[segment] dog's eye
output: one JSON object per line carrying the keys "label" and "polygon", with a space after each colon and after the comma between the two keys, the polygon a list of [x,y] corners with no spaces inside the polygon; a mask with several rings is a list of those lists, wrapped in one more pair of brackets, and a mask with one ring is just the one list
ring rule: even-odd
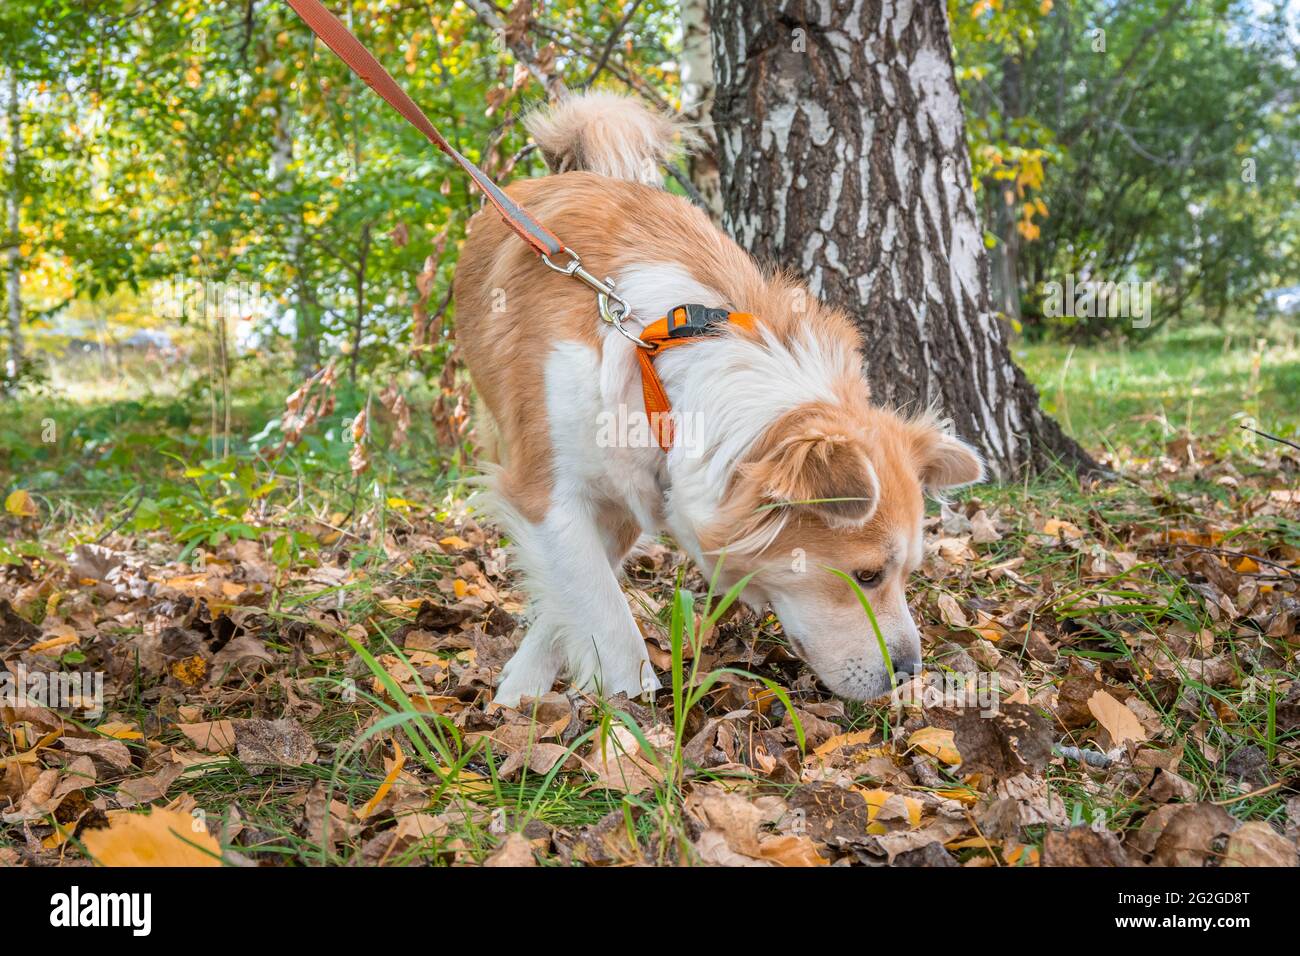
{"label": "dog's eye", "polygon": [[880,583],[883,577],[883,572],[880,570],[860,570],[855,573],[854,577],[861,586],[865,588],[875,587]]}

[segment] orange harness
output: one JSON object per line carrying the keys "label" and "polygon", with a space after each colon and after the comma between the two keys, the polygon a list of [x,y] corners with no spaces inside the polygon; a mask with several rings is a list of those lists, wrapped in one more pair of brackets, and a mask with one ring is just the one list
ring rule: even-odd
{"label": "orange harness", "polygon": [[673,308],[668,315],[646,326],[639,338],[646,346],[635,349],[641,368],[643,395],[646,414],[657,442],[665,453],[670,449],[673,439],[670,402],[652,360],[664,351],[690,342],[694,337],[715,332],[727,322],[752,331],[755,317],[751,314],[710,308],[697,304],[685,304]]}

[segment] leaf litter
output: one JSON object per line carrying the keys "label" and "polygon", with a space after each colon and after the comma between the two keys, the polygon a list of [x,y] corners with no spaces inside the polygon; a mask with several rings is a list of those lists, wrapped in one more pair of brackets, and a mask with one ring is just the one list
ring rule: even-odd
{"label": "leaf litter", "polygon": [[[323,543],[295,564],[246,539],[179,554],[165,536],[112,534],[99,543],[71,543],[62,559],[30,558],[0,576],[0,655],[12,692],[0,709],[0,862],[33,865],[228,864],[906,866],[1294,866],[1300,821],[1300,684],[1295,680],[1300,623],[1300,464],[1287,448],[1228,460],[1184,437],[1162,457],[1131,463],[1123,480],[1056,492],[985,489],[926,518],[926,560],[911,597],[923,635],[926,670],[887,699],[861,704],[833,699],[789,650],[771,613],[735,606],[682,653],[686,674],[714,680],[689,713],[676,712],[670,692],[651,703],[554,691],[510,709],[491,704],[493,682],[523,635],[524,602],[502,541],[459,500],[427,508],[401,498],[401,524],[329,521],[305,530]],[[629,561],[626,588],[653,661],[665,671],[674,663],[668,621],[677,582],[699,596],[709,587],[678,553],[660,542]],[[42,694],[77,674],[102,674],[102,687],[78,686],[55,702]],[[18,498],[3,520],[20,532],[34,517]],[[351,541],[374,542],[378,560],[355,561]],[[387,393],[379,404],[400,421],[410,414]],[[297,415],[316,414],[306,393]]]}

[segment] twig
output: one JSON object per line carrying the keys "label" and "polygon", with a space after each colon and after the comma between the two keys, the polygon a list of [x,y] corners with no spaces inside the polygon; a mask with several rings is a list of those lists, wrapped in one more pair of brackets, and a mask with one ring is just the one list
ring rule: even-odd
{"label": "twig", "polygon": [[610,34],[602,51],[591,73],[579,87],[583,89],[589,88],[606,66],[614,48],[623,32],[643,0],[632,0],[625,14]]}
{"label": "twig", "polygon": [[664,170],[682,187],[693,204],[707,212],[710,212],[709,206],[686,174],[675,164],[667,163]]}
{"label": "twig", "polygon": [[1267,786],[1229,799],[1210,802],[1216,806],[1225,806],[1248,799],[1266,794],[1278,789],[1284,784],[1281,780]]}
{"label": "twig", "polygon": [[98,536],[95,540],[94,544],[100,544],[110,536],[126,524],[133,516],[141,504],[145,497],[145,492],[141,489],[138,494],[136,501],[129,510],[118,522]]}
{"label": "twig", "polygon": [[498,33],[509,47],[513,55],[542,86],[553,100],[563,100],[571,93],[557,72],[544,70],[539,64],[535,49],[525,36],[511,42],[509,32],[497,9],[488,0],[466,0],[466,4],[487,24],[490,29]]}
{"label": "twig", "polygon": [[1300,444],[1290,440],[1273,435],[1250,426],[1242,424],[1241,428],[1252,432],[1273,441],[1290,446],[1295,449],[1300,450]]}

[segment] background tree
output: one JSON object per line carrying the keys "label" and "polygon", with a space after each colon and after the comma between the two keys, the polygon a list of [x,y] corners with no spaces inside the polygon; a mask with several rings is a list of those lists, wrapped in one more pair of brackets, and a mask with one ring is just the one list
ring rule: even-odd
{"label": "background tree", "polygon": [[[951,1],[961,83],[984,218],[993,244],[995,303],[1004,314],[1022,319],[1030,335],[1054,334],[1074,339],[1149,334],[1174,316],[1223,322],[1230,307],[1240,316],[1249,314],[1263,291],[1300,282],[1300,123],[1296,6],[1228,0],[1074,0],[1052,4],[1028,0],[973,3]],[[1074,278],[1153,283],[1155,320],[1144,330],[1111,316],[1043,315],[1043,284]]]}
{"label": "background tree", "polygon": [[1007,327],[990,312],[984,239],[972,192],[971,170],[944,6],[937,4],[894,5],[846,0],[807,3],[790,0],[712,0],[709,7],[717,88],[712,120],[717,128],[727,229],[757,257],[806,277],[815,294],[848,310],[863,332],[873,389],[880,400],[915,410],[935,402],[954,422],[957,432],[978,445],[994,473],[1004,477],[1060,459],[1076,465],[1088,459],[1039,408],[1036,393],[1009,356]]}

